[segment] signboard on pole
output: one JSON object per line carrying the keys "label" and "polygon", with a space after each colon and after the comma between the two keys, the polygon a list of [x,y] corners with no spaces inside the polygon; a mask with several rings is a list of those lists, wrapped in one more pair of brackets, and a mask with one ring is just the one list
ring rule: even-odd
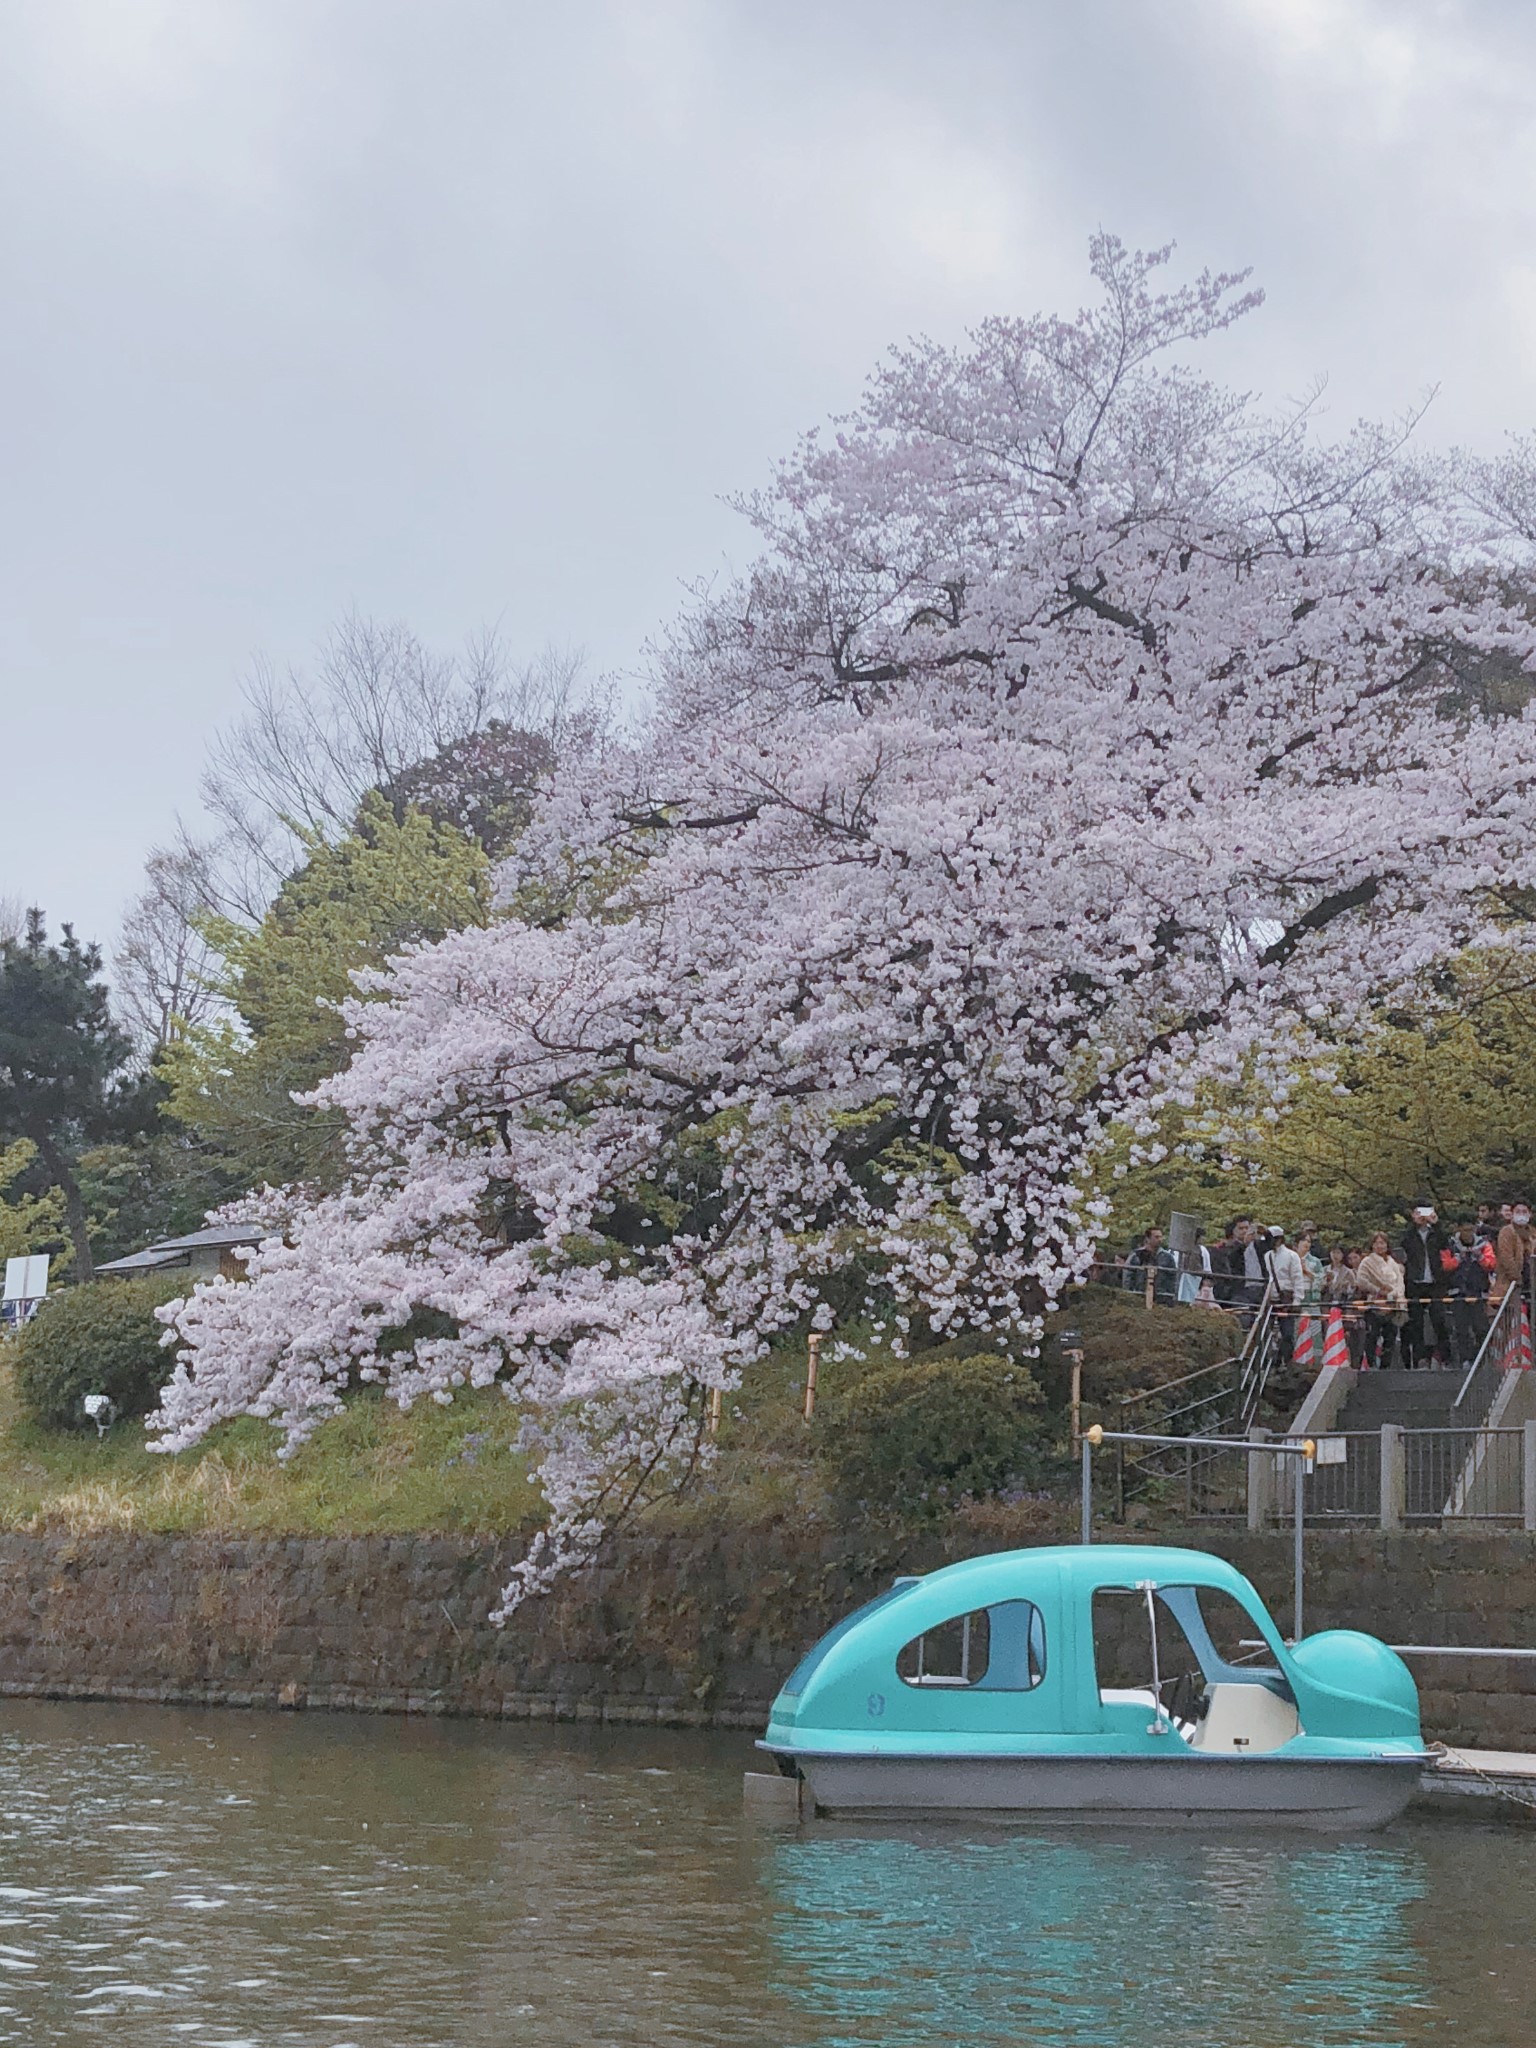
{"label": "signboard on pole", "polygon": [[1172,1211],[1169,1218],[1168,1246],[1176,1254],[1180,1273],[1199,1273],[1203,1270],[1198,1251],[1202,1234],[1202,1219],[1193,1213]]}
{"label": "signboard on pole", "polygon": [[5,1302],[29,1303],[47,1297],[49,1261],[48,1255],[33,1255],[9,1258],[6,1262],[3,1298]]}

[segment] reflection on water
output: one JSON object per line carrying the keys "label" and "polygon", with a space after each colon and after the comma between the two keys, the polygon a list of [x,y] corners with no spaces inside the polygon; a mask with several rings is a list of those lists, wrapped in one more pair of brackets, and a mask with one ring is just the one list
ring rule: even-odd
{"label": "reflection on water", "polygon": [[1042,2044],[1042,2048],[1102,2042],[1241,2043],[1250,2048],[1310,2043],[1318,2048],[1404,2040],[1404,2012],[1427,2006],[1428,1977],[1404,1913],[1423,1893],[1422,1859],[1410,1848],[1121,1841],[1072,1837],[963,1841],[913,1833],[905,1839],[786,1842],[775,1857],[776,1940],[800,1999],[820,2013],[826,2042]]}
{"label": "reflection on water", "polygon": [[1356,2048],[1433,2042],[1504,2048],[1536,2037],[1531,1900],[1536,1894],[1536,1831],[1407,1824],[1365,1841],[1014,1836],[949,1829],[764,1828],[741,1817],[738,1774],[752,1756],[743,1738],[13,1703],[0,1703],[0,2043],[302,2045],[306,2048],[727,2043],[763,2048],[1031,2043],[1064,2048]]}

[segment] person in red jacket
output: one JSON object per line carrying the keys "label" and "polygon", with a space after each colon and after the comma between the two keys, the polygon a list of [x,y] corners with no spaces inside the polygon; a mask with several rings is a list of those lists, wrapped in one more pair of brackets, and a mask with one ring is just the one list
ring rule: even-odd
{"label": "person in red jacket", "polygon": [[1456,1362],[1464,1368],[1474,1360],[1488,1329],[1486,1303],[1496,1261],[1495,1246],[1480,1235],[1475,1223],[1460,1224],[1450,1245],[1440,1253],[1449,1298]]}

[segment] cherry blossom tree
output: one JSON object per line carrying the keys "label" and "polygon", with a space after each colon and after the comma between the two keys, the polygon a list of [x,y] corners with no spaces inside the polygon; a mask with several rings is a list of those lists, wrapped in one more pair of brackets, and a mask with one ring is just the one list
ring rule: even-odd
{"label": "cherry blossom tree", "polygon": [[992,320],[958,349],[923,341],[891,356],[835,434],[811,434],[746,510],[764,551],[740,585],[700,593],[656,659],[656,708],[638,743],[563,775],[502,876],[504,919],[401,957],[352,1013],[356,1056],[320,1093],[348,1118],[351,1180],[330,1199],[277,1199],[248,1284],[203,1287],[174,1317],[182,1356],[155,1427],[172,1450],[237,1412],[269,1416],[297,1444],[360,1382],[382,1382],[402,1403],[498,1382],[521,1404],[551,1512],[507,1599],[589,1550],[620,1512],[683,1475],[697,1456],[706,1389],[736,1385],[774,1332],[872,1318],[898,1343],[980,1330],[1027,1343],[1043,1308],[1086,1269],[1096,1215],[1095,1162],[1111,1124],[1142,1132],[1210,1080],[1274,1093],[1377,1001],[1454,948],[1522,942],[1512,905],[1536,880],[1536,719],[1449,715],[1442,680],[1453,654],[1536,666],[1536,632],[1497,596],[1497,524],[1406,446],[1408,424],[1322,441],[1306,406],[1275,414],[1198,376],[1186,357],[1258,301],[1235,276],[1158,290],[1163,263],[1100,237],[1091,250],[1100,299],[1075,319]]}

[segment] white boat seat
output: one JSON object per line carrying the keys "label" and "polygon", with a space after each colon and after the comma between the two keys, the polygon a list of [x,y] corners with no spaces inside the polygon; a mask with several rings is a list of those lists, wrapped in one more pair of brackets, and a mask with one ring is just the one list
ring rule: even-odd
{"label": "white boat seat", "polygon": [[1261,1683],[1227,1682],[1209,1686],[1207,1711],[1191,1736],[1191,1746],[1201,1751],[1258,1754],[1274,1751],[1302,1732],[1295,1704],[1282,1698]]}

